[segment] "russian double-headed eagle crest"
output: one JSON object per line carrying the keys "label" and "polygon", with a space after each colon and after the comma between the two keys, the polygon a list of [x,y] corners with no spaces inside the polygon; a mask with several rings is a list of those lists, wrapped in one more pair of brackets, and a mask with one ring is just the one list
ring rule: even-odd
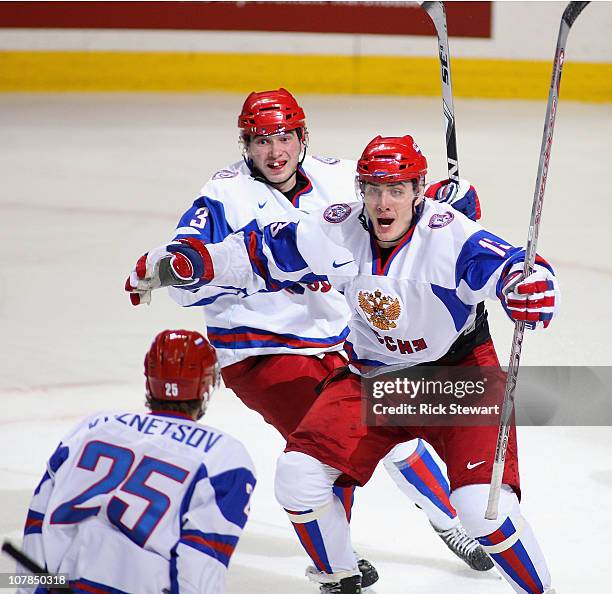
{"label": "russian double-headed eagle crest", "polygon": [[397,327],[395,322],[399,317],[401,313],[401,307],[398,298],[390,297],[382,294],[381,290],[377,289],[372,293],[365,291],[360,291],[358,297],[359,305],[364,312],[369,323],[382,330],[389,330]]}

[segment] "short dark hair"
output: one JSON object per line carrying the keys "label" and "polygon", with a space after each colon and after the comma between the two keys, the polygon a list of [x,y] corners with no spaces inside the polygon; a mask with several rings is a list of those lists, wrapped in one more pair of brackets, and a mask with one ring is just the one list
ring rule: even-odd
{"label": "short dark hair", "polygon": [[157,399],[147,396],[145,402],[148,409],[152,411],[157,411],[178,412],[193,417],[199,418],[203,415],[201,409],[203,402],[202,400],[170,401]]}

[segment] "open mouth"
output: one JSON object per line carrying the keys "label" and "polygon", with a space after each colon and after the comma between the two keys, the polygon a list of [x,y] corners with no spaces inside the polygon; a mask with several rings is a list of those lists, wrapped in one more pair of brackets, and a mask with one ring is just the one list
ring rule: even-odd
{"label": "open mouth", "polygon": [[287,161],[285,160],[279,160],[281,161],[277,161],[271,162],[267,164],[267,168],[268,168],[273,171],[281,170],[287,163]]}
{"label": "open mouth", "polygon": [[377,218],[377,222],[379,227],[384,230],[388,228],[393,224],[394,220],[395,219],[389,218]]}

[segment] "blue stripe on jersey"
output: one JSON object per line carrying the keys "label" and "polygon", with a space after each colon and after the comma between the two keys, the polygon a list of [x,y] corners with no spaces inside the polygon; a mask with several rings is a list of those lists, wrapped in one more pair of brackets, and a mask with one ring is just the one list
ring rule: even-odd
{"label": "blue stripe on jersey", "polygon": [[[320,280],[327,280],[327,276],[318,276],[311,272],[307,272],[307,265],[299,253],[297,246],[291,238],[291,233],[283,234],[284,227],[279,229],[278,225],[284,225],[284,223],[273,223],[265,228],[263,232],[258,228],[257,224],[254,220],[240,230],[244,232],[244,242],[251,264],[252,269],[255,274],[263,279],[266,285],[266,289],[276,291],[291,286],[297,282],[310,283]],[[264,239],[271,251],[276,264],[280,268],[292,272],[304,270],[304,274],[301,278],[283,281],[273,278],[268,266],[268,260],[263,251],[263,243]]]}
{"label": "blue stripe on jersey", "polygon": [[340,335],[321,338],[313,338],[290,334],[279,334],[251,327],[241,326],[230,329],[208,326],[207,331],[208,339],[215,348],[245,349],[252,348],[273,348],[282,347],[296,349],[328,347],[343,343],[349,332],[347,326]]}
{"label": "blue stripe on jersey", "polygon": [[274,223],[265,227],[264,232],[264,240],[271,250],[274,260],[276,266],[284,272],[297,272],[308,268],[307,264],[302,257],[297,248],[297,229],[298,223],[293,222],[291,223]]}
{"label": "blue stripe on jersey", "polygon": [[[48,467],[54,474],[59,469],[69,456],[69,450],[67,446],[64,446],[60,443],[53,454],[51,456],[48,462]],[[51,474],[46,470],[40,482],[34,491],[34,495],[37,495],[45,482],[51,478]]]}
{"label": "blue stripe on jersey", "polygon": [[[244,527],[248,518],[244,510],[248,507],[251,493],[256,483],[255,478],[251,471],[245,468],[236,468],[214,476],[210,477],[210,482],[215,492],[215,498],[217,506],[225,519],[242,528]],[[247,487],[250,483],[251,487]]]}
{"label": "blue stripe on jersey", "polygon": [[34,492],[34,495],[38,495],[41,489],[45,482],[51,478],[51,476],[48,471],[45,471],[45,472],[41,480],[37,486]]}
{"label": "blue stripe on jersey", "polygon": [[176,228],[178,229],[190,227],[195,233],[180,233],[175,235],[175,239],[190,237],[196,237],[207,243],[218,243],[234,231],[227,221],[223,203],[219,201],[205,196],[201,196],[195,200],[191,208],[183,214]]}
{"label": "blue stripe on jersey", "polygon": [[49,460],[49,467],[53,473],[57,472],[61,465],[65,462],[69,455],[69,450],[67,446],[60,444],[52,455]]}
{"label": "blue stripe on jersey", "polygon": [[[193,303],[185,305],[187,307],[202,306],[211,304],[221,297],[228,295],[235,297],[239,296],[243,297],[247,297],[247,292],[245,289],[241,289],[233,287],[219,287],[220,289],[223,288],[230,289],[230,291],[224,291],[210,297],[206,297],[199,300]],[[189,290],[189,287],[184,287],[184,290]]]}
{"label": "blue stripe on jersey", "polygon": [[514,262],[523,258],[519,254],[522,250],[508,244],[502,239],[484,230],[480,230],[468,238],[464,244],[457,260],[455,270],[455,279],[457,288],[461,280],[465,281],[472,290],[477,291],[483,288],[496,270],[502,265],[510,261]]}
{"label": "blue stripe on jersey", "polygon": [[354,350],[354,346],[350,341],[346,340],[345,343],[345,350],[349,358],[349,361],[358,365],[372,366],[376,367],[385,365],[385,363],[375,360],[358,358]]}
{"label": "blue stripe on jersey", "polygon": [[180,514],[180,523],[182,527],[183,521],[184,516],[188,511],[191,504],[191,500],[193,496],[194,491],[199,481],[206,479],[208,476],[208,472],[206,466],[203,464],[201,464],[190,483],[181,503]]}
{"label": "blue stripe on jersey", "polygon": [[70,588],[73,592],[81,594],[90,594],[93,592],[101,594],[131,594],[124,591],[107,585],[102,583],[96,582],[83,578],[78,578],[80,579],[70,581]]}
{"label": "blue stripe on jersey", "polygon": [[472,310],[472,307],[465,304],[457,297],[455,289],[448,289],[431,283],[431,289],[434,295],[439,298],[452,316],[455,328],[458,332],[463,327]]}
{"label": "blue stripe on jersey", "polygon": [[238,541],[238,536],[210,533],[206,533],[196,530],[184,530],[181,534],[180,542],[188,546],[217,560],[227,567]]}
{"label": "blue stripe on jersey", "polygon": [[38,534],[42,533],[42,527],[44,519],[44,513],[37,512],[29,508],[24,529],[24,536],[31,534]]}

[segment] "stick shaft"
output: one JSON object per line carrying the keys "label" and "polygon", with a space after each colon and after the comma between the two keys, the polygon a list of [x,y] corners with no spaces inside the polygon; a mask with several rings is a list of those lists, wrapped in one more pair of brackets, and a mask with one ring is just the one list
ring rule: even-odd
{"label": "stick shaft", "polygon": [[23,567],[36,574],[47,574],[46,570],[15,547],[8,541],[4,541],[2,545],[2,551],[9,555]]}
{"label": "stick shaft", "polygon": [[[4,541],[2,545],[2,551],[10,556],[24,568],[35,574],[46,575],[51,575],[42,566],[15,547],[8,541]],[[57,585],[55,588],[60,589],[66,594],[74,594],[74,591],[67,586],[59,588]]]}
{"label": "stick shaft", "polygon": [[[563,14],[561,21],[554,61],[541,148],[526,249],[523,273],[524,278],[533,272],[535,262],[538,237],[542,213],[544,195],[546,184],[559,96],[560,83],[565,54],[565,48],[570,28],[577,17],[589,2],[570,2]],[[499,427],[494,464],[485,518],[492,520],[497,519],[499,497],[502,481],[510,429],[524,333],[525,323],[517,320],[514,330],[511,353]]]}
{"label": "stick shaft", "polygon": [[444,116],[447,160],[449,179],[458,183],[459,179],[459,170],[453,97],[449,47],[447,28],[446,15],[443,2],[433,1],[422,2],[422,8],[426,11],[433,23],[437,34],[442,87],[443,112]]}

